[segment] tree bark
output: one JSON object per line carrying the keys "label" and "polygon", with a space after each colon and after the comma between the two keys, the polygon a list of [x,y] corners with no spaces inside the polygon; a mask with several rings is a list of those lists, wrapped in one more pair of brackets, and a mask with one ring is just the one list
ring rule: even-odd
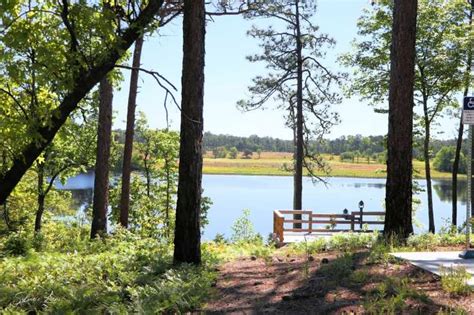
{"label": "tree bark", "polygon": [[165,215],[165,219],[166,233],[165,234],[168,239],[170,236],[170,220],[169,215],[171,207],[171,190],[170,192],[171,186],[171,182],[170,169],[168,157],[166,157],[164,166],[166,171],[166,198]]}
{"label": "tree bark", "polygon": [[79,71],[74,81],[74,86],[65,96],[58,107],[51,112],[49,125],[38,127],[36,131],[41,138],[41,142],[37,136],[29,142],[18,156],[14,159],[11,167],[7,172],[0,174],[0,204],[4,204],[7,198],[26,172],[45,148],[49,145],[60,128],[65,122],[71,113],[77,108],[78,104],[89,92],[107,73],[113,69],[117,61],[121,58],[136,39],[140,36],[148,25],[154,21],[155,15],[159,12],[164,0],[151,0],[146,7],[134,21],[129,28],[124,31],[121,36],[117,36],[116,46],[96,60],[96,65],[91,68],[84,68]]}
{"label": "tree bark", "polygon": [[427,98],[425,97],[423,101],[423,105],[425,126],[425,133],[423,149],[424,158],[425,166],[425,173],[427,189],[428,216],[429,218],[429,233],[435,233],[434,213],[433,204],[432,190],[431,173],[429,152],[430,138],[430,124],[428,114],[429,116],[428,109]]}
{"label": "tree bark", "polygon": [[109,182],[109,166],[111,139],[112,121],[112,113],[113,91],[112,86],[106,77],[100,81],[100,99],[99,112],[98,129],[97,150],[95,170],[94,192],[93,201],[93,216],[91,230],[91,238],[95,238],[99,234],[107,234],[107,214],[108,204]]}
{"label": "tree bark", "polygon": [[40,163],[37,163],[38,171],[37,176],[38,174],[37,189],[37,209],[35,217],[35,225],[34,229],[35,233],[40,232],[41,228],[42,217],[44,212],[45,206],[44,182],[44,164]]}
{"label": "tree bark", "polygon": [[412,164],[413,108],[414,75],[417,5],[417,0],[394,0],[392,35],[389,104],[388,149],[386,195],[385,201],[386,207],[384,234],[387,237],[397,236],[403,240],[413,233],[412,218]]}
{"label": "tree bark", "polygon": [[135,120],[136,103],[138,87],[139,69],[140,65],[141,55],[144,38],[141,36],[136,41],[134,50],[132,66],[134,69],[131,70],[130,88],[129,94],[127,114],[127,120],[125,136],[124,153],[123,157],[122,180],[120,208],[120,214],[119,223],[124,227],[128,229],[130,198],[130,188],[131,166],[133,147]]}
{"label": "tree bark", "polygon": [[174,264],[185,263],[201,264],[200,240],[200,218],[202,189],[201,185],[202,177],[202,143],[203,121],[204,74],[205,56],[205,0],[185,0],[183,16],[183,63],[180,144],[180,154],[178,192],[174,245]]}
{"label": "tree bark", "polygon": [[[296,210],[302,210],[302,194],[303,186],[302,182],[303,172],[304,147],[303,120],[303,65],[302,48],[299,11],[299,1],[295,1],[296,34],[297,70],[297,90],[296,125],[296,140],[294,170],[294,186],[293,209]],[[294,214],[294,220],[301,220],[302,216],[301,214]],[[294,228],[301,228],[302,224],[300,223],[293,223]]]}

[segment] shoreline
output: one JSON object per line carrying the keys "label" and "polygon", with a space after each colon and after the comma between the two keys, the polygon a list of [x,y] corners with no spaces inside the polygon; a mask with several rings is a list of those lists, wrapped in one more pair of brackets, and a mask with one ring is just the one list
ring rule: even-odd
{"label": "shoreline", "polygon": [[[242,171],[222,168],[222,170],[208,170],[205,165],[203,168],[203,175],[229,175],[252,176],[271,176],[292,177],[293,175],[289,173],[281,172],[266,172],[261,170],[257,172],[248,171],[242,170]],[[365,174],[358,174],[354,173],[350,174],[338,173],[340,174],[318,174],[319,177],[328,178],[350,178],[373,179],[386,179],[385,173],[383,176],[372,176]],[[446,173],[446,175],[440,176],[432,176],[432,180],[440,180],[451,181],[453,176],[449,173]],[[458,174],[458,180],[464,181],[467,180],[467,176],[464,174]],[[422,176],[418,176],[414,179],[419,180],[426,180],[426,177]],[[310,177],[307,175],[303,175],[303,177]]]}

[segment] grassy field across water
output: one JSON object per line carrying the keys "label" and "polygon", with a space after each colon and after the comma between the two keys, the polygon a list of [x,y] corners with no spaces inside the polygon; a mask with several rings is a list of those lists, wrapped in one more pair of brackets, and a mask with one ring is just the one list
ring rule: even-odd
{"label": "grassy field across water", "polygon": [[[292,162],[292,153],[278,152],[262,152],[260,157],[255,152],[251,158],[244,159],[240,153],[237,159],[223,158],[213,159],[211,152],[207,152],[204,158],[204,174],[224,174],[247,175],[273,175],[290,176],[291,172],[285,170],[285,165],[291,166]],[[377,178],[384,178],[386,175],[386,165],[373,160],[368,161],[364,158],[360,158],[359,161],[341,161],[339,156],[324,154],[324,159],[330,168],[330,173],[327,175],[320,171],[316,174],[323,176],[344,177]],[[418,178],[425,178],[424,161],[413,160],[413,164],[415,173]],[[432,168],[432,177],[436,179],[451,179],[451,173],[437,171]]]}

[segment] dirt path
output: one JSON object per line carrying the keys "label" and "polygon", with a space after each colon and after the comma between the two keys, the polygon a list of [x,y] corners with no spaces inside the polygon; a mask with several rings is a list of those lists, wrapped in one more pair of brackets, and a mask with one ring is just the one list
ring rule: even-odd
{"label": "dirt path", "polygon": [[474,295],[452,297],[443,291],[438,277],[405,263],[397,262],[372,264],[367,258],[369,253],[363,252],[343,257],[338,253],[327,253],[311,256],[309,260],[305,257],[275,256],[265,260],[260,258],[256,259],[247,258],[227,263],[219,268],[219,276],[216,286],[216,297],[202,310],[208,313],[227,313],[244,314],[267,313],[302,314],[339,314],[388,313],[393,309],[405,314],[436,314],[440,311],[448,312],[457,308],[462,308],[469,314],[474,314]]}

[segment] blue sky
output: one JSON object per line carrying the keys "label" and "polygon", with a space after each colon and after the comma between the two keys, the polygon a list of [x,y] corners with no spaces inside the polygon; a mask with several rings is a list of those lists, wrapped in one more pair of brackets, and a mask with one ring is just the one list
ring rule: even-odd
{"label": "blue sky", "polygon": [[[243,136],[255,135],[291,139],[293,133],[284,126],[283,112],[275,110],[270,102],[267,109],[243,113],[236,108],[236,102],[248,95],[247,88],[256,75],[265,73],[263,64],[252,64],[245,59],[246,55],[259,52],[258,42],[246,36],[246,31],[254,24],[273,23],[262,19],[249,21],[237,16],[216,17],[207,24],[206,43],[205,92],[204,127],[205,131]],[[313,19],[314,23],[320,26],[320,31],[328,34],[336,40],[336,46],[328,52],[326,65],[335,70],[344,70],[337,62],[337,56],[351,50],[351,42],[357,35],[356,23],[363,9],[369,6],[369,0],[319,0],[317,12]],[[158,71],[173,83],[178,89],[175,95],[179,103],[180,98],[182,51],[181,19],[179,18],[167,25],[151,37],[147,37],[143,48],[142,67]],[[360,102],[357,98],[345,99],[340,105],[334,105],[334,110],[340,114],[341,123],[333,127],[329,138],[352,134],[373,135],[385,134],[387,129],[387,116],[374,113],[372,107]],[[137,100],[138,110],[145,112],[151,127],[162,128],[166,126],[166,117],[163,104],[164,94],[157,85],[153,78],[146,74],[141,74],[139,95]],[[115,119],[114,128],[125,128],[126,109],[130,77],[126,74],[120,90],[116,92],[114,100]],[[171,129],[179,130],[179,111],[171,102],[168,106]],[[444,137],[454,137],[456,122],[447,120],[443,122]]]}

